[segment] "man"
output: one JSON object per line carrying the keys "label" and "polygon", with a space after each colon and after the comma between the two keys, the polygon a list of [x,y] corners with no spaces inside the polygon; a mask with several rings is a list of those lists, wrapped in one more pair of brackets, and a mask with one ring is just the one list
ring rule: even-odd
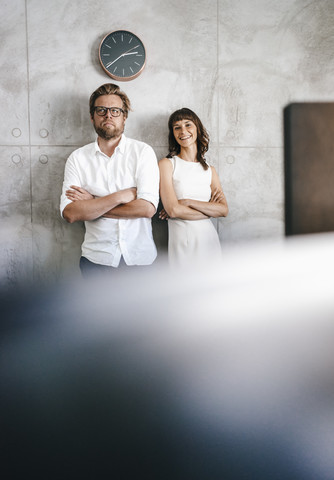
{"label": "man", "polygon": [[104,84],[91,94],[89,105],[91,120],[98,137],[96,141],[77,149],[71,154],[66,163],[60,207],[63,218],[69,222],[84,221],[86,230],[80,262],[80,268],[83,274],[97,270],[112,270],[122,265],[150,265],[155,260],[157,253],[152,234],[151,219],[157,208],[159,197],[159,175],[156,155],[149,145],[126,137],[123,133],[131,102],[116,84]]}

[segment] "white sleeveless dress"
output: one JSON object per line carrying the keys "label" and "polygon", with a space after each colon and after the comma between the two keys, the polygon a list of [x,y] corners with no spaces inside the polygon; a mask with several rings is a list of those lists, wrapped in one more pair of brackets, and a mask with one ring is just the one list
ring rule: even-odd
{"label": "white sleeveless dress", "polygon": [[[216,257],[220,257],[221,253],[221,248],[217,232],[211,220],[209,219],[197,220],[168,219],[168,231],[169,235],[168,246],[168,256],[170,265],[175,267],[192,265],[196,262],[204,263],[208,261],[212,262]],[[208,202],[211,196],[211,187],[212,171],[210,167],[205,171],[199,162],[192,162],[186,161],[175,155],[171,160],[173,167],[173,184],[176,195],[178,199],[191,199]]]}

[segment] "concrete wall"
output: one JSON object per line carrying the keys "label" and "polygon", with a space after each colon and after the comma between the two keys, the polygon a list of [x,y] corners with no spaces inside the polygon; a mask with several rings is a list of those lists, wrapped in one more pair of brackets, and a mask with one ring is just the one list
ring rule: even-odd
{"label": "concrete wall", "polygon": [[0,140],[0,281],[11,286],[21,279],[58,279],[77,269],[83,225],[67,225],[59,216],[59,199],[65,161],[71,151],[95,138],[88,114],[88,97],[98,85],[112,80],[103,72],[98,60],[98,47],[102,38],[111,31],[123,28],[135,32],[143,41],[147,50],[147,67],[135,81],[119,83],[133,102],[133,110],[127,122],[126,134],[150,143],[160,159],[167,153],[167,118],[175,108],[187,106],[198,113],[211,134],[210,161],[217,167],[230,207],[230,216],[216,222],[222,246],[268,238],[283,237],[283,159],[282,108],[292,101],[333,101],[334,41],[334,2],[330,0],[156,0],[93,0],[0,0],[1,14],[0,86],[1,96]]}

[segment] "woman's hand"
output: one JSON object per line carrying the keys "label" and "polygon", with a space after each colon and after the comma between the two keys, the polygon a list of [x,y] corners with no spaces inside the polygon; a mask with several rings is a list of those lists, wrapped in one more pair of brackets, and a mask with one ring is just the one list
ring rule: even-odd
{"label": "woman's hand", "polygon": [[70,189],[66,191],[66,196],[69,200],[73,201],[84,200],[89,200],[94,198],[94,196],[89,193],[89,192],[82,188],[77,186],[71,185]]}
{"label": "woman's hand", "polygon": [[210,202],[217,203],[219,203],[224,197],[223,191],[221,189],[217,188],[214,190],[213,191],[210,200]]}
{"label": "woman's hand", "polygon": [[187,206],[191,206],[190,205],[191,200],[189,199],[179,199],[178,202],[180,204],[189,207]]}
{"label": "woman's hand", "polygon": [[166,209],[162,209],[159,213],[159,218],[162,220],[168,220],[169,217],[166,211],[164,210]]}

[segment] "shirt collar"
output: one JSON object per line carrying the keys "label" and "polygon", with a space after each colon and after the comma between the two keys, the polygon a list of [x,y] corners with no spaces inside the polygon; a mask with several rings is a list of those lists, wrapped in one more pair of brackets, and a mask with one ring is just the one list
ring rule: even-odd
{"label": "shirt collar", "polygon": [[[122,134],[121,139],[115,150],[115,151],[119,150],[123,155],[125,148],[126,142],[126,138],[124,134]],[[98,144],[98,141],[96,137],[95,144],[95,150],[96,154],[98,152],[102,154],[103,154]]]}
{"label": "shirt collar", "polygon": [[116,149],[119,149],[120,153],[122,153],[123,154],[125,150],[126,138],[124,134],[122,134],[121,139]]}

